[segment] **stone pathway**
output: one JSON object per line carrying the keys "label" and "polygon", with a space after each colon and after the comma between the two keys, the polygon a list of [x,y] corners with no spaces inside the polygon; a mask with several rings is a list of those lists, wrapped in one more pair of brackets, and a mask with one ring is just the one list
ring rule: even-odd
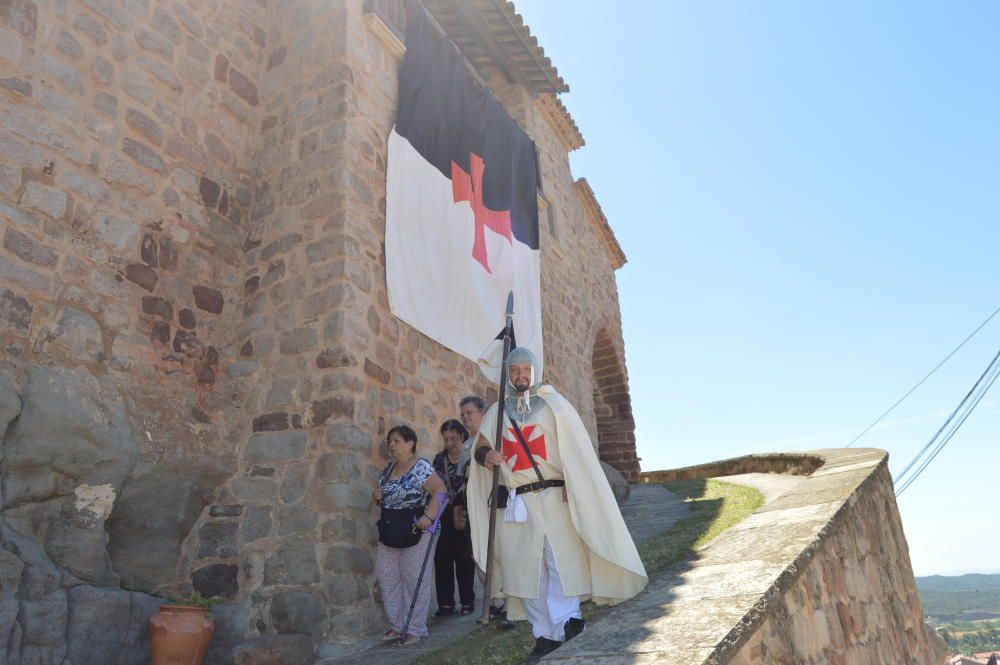
{"label": "stone pathway", "polygon": [[[376,636],[350,646],[351,654],[336,652],[345,648],[332,645],[320,646],[320,658],[313,665],[407,665],[426,653],[434,651],[462,637],[476,627],[477,614],[465,616],[455,616],[441,620],[432,620],[430,624],[430,637],[415,644],[404,648],[395,644],[383,645]],[[632,485],[629,498],[622,508],[622,515],[636,543],[640,544],[655,535],[669,528],[688,513],[690,509],[681,498],[658,485]],[[481,609],[482,588],[477,579],[477,609]]]}

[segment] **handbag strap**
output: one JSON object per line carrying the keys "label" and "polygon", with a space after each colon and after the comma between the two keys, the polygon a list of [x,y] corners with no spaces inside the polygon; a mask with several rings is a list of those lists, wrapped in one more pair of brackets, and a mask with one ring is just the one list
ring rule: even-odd
{"label": "handbag strap", "polygon": [[454,496],[454,494],[450,480],[449,462],[447,450],[442,451],[443,457],[443,467],[445,479],[449,495]]}
{"label": "handbag strap", "polygon": [[539,479],[539,482],[544,482],[545,479],[531,453],[527,443],[519,426],[514,418],[510,418],[510,421],[514,429],[516,437],[520,443],[523,450],[526,455]]}

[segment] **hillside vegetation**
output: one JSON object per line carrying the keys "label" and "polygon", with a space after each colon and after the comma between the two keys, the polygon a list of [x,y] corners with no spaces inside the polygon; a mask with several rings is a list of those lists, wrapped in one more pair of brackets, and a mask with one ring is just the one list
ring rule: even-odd
{"label": "hillside vegetation", "polygon": [[916,585],[920,595],[925,615],[933,617],[950,617],[967,612],[982,611],[991,611],[1000,613],[1000,574],[969,574],[960,576],[933,576],[916,578]]}
{"label": "hillside vegetation", "polygon": [[955,577],[941,576],[917,577],[916,583],[925,615],[938,630],[953,652],[966,654],[1000,649],[1000,575],[969,574]]}

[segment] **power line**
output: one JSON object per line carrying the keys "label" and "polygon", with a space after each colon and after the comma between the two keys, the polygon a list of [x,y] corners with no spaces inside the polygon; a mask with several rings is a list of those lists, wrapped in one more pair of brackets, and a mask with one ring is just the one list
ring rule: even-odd
{"label": "power line", "polygon": [[1000,306],[974,330],[956,347],[926,375],[922,379],[868,426],[849,443],[846,447],[851,447],[880,422],[925,382],[942,366],[949,360],[969,341],[1000,312]]}
{"label": "power line", "polygon": [[[1000,351],[998,351],[980,377],[932,438],[897,477],[901,486],[895,493],[898,498],[923,472],[951,440],[978,405],[1000,375]],[[907,479],[906,474],[926,453],[936,443],[933,451]],[[947,433],[942,437],[946,429]]]}

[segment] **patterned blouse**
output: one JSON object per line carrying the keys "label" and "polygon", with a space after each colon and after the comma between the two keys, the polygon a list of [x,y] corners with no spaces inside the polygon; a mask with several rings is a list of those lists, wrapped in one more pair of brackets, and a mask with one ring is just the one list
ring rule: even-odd
{"label": "patterned blouse", "polygon": [[410,470],[397,479],[388,479],[396,462],[391,462],[384,468],[379,477],[379,484],[383,489],[381,506],[388,509],[422,509],[426,503],[426,492],[423,486],[434,472],[434,470],[430,463],[424,459],[419,458]]}

